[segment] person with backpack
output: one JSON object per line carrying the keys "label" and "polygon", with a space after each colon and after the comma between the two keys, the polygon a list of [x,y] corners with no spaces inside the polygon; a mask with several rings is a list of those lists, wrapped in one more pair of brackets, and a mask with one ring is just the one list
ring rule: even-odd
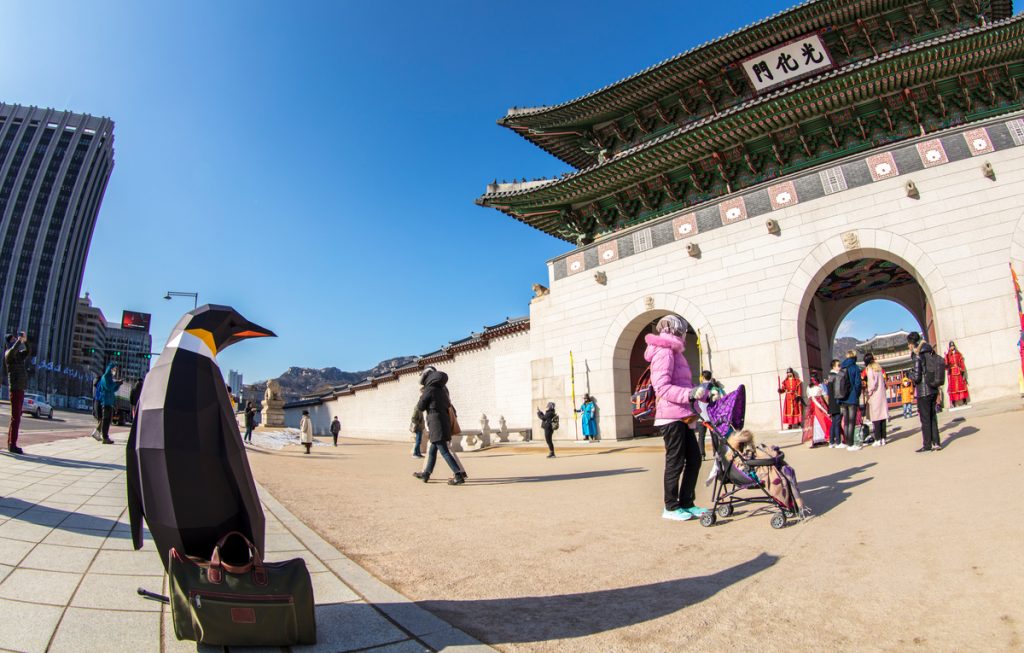
{"label": "person with backpack", "polygon": [[836,396],[841,410],[844,435],[844,448],[850,451],[857,451],[862,447],[854,442],[857,426],[857,419],[861,393],[862,389],[861,370],[857,363],[857,352],[851,349],[847,351],[847,356],[840,366],[840,371],[837,383],[837,391]]}
{"label": "person with backpack", "polygon": [[703,386],[693,387],[693,376],[684,355],[685,341],[688,325],[677,315],[668,315],[657,321],[654,333],[645,336],[646,348],[644,357],[650,364],[650,380],[657,398],[654,425],[663,436],[666,451],[664,481],[664,509],[662,515],[664,519],[683,521],[700,516],[708,510],[694,506],[695,492],[701,464],[701,454],[692,425],[697,419],[692,402],[704,400],[706,391]]}
{"label": "person with backpack", "polygon": [[541,424],[549,451],[547,458],[555,458],[555,453],[553,443],[553,431],[559,427],[559,417],[555,410],[555,403],[549,402],[545,411],[543,412],[538,409],[537,414],[541,421]]}
{"label": "person with backpack", "polygon": [[936,404],[939,389],[945,384],[945,362],[927,341],[923,340],[920,333],[914,331],[907,335],[907,346],[912,355],[913,365],[910,377],[917,390],[917,405],[922,431],[922,447],[915,452],[941,451],[937,419]]}
{"label": "person with backpack", "polygon": [[842,422],[841,411],[838,394],[838,381],[842,373],[839,359],[833,359],[831,363],[829,375],[825,383],[827,391],[829,417],[831,421],[829,436],[829,448],[845,448],[846,445],[842,442]]}

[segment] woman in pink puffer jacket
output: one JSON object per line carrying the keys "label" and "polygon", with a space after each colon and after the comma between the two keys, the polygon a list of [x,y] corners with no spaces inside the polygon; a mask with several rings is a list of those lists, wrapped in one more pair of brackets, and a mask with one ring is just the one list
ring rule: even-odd
{"label": "woman in pink puffer jacket", "polygon": [[644,357],[650,363],[652,384],[656,396],[655,425],[665,440],[666,462],[664,480],[664,504],[663,518],[681,521],[703,514],[707,510],[694,505],[695,491],[701,463],[701,456],[694,431],[690,426],[697,417],[691,402],[703,398],[703,387],[694,388],[691,371],[683,353],[685,348],[686,323],[678,316],[670,315],[659,320],[655,328],[656,333],[645,336],[647,346]]}

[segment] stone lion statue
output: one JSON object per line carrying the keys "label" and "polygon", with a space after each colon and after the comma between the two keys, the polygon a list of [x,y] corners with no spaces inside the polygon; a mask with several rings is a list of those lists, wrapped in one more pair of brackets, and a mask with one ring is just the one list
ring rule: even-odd
{"label": "stone lion statue", "polygon": [[280,401],[281,395],[281,388],[279,383],[275,380],[269,380],[264,396],[265,401],[268,403],[272,401]]}

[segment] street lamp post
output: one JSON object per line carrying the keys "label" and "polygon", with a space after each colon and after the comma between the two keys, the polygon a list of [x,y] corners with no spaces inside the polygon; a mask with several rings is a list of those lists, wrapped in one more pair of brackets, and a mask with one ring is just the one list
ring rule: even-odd
{"label": "street lamp post", "polygon": [[194,301],[194,309],[197,308],[198,300],[198,292],[180,292],[168,291],[163,298],[166,300],[170,300],[174,297],[192,297]]}

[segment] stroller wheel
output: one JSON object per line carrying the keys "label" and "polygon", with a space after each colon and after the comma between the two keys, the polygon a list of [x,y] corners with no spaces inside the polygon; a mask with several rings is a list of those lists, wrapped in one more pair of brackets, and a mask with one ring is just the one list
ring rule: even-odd
{"label": "stroller wheel", "polygon": [[717,513],[719,517],[726,518],[730,517],[734,511],[732,504],[723,504],[717,507]]}
{"label": "stroller wheel", "polygon": [[779,512],[774,514],[771,520],[771,524],[772,528],[776,529],[780,529],[785,527],[787,519],[785,513]]}
{"label": "stroller wheel", "polygon": [[716,520],[716,514],[712,511],[707,511],[701,515],[700,520],[701,525],[705,527],[709,527],[715,524]]}

